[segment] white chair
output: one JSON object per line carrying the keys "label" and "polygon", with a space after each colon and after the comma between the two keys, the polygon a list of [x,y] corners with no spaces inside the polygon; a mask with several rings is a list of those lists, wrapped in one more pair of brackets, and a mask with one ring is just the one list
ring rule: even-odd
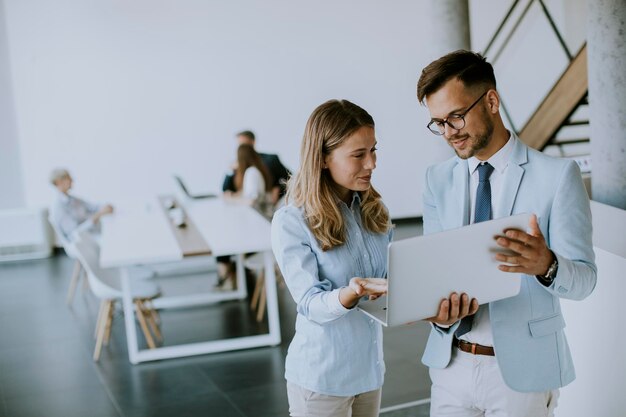
{"label": "white chair", "polygon": [[[61,231],[58,224],[50,217],[48,219],[58,239],[69,258],[74,260],[74,266],[66,298],[66,304],[71,305],[74,297],[76,288],[81,277],[85,275],[85,273],[77,256],[74,247]],[[88,281],[84,281],[86,286]]]}
{"label": "white chair", "polygon": [[[103,343],[108,344],[110,338],[115,302],[122,299],[122,293],[120,289],[120,282],[121,274],[119,268],[100,268],[99,263],[99,245],[88,232],[79,232],[72,244],[76,254],[86,272],[90,287],[94,295],[101,300],[95,332],[96,338],[96,344],[93,359],[98,362]],[[140,326],[149,348],[152,349],[156,347],[152,334],[158,339],[162,340],[158,316],[152,304],[152,300],[160,296],[160,288],[155,284],[146,280],[134,280],[132,287],[132,296]]]}

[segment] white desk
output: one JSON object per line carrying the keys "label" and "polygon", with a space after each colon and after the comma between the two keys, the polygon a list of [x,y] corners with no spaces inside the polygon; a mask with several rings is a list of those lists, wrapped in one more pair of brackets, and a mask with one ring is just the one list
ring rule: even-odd
{"label": "white desk", "polygon": [[[183,255],[171,230],[167,216],[159,207],[156,198],[148,211],[122,212],[103,218],[100,263],[102,267],[118,267],[122,269],[122,287],[129,360],[134,364],[146,361],[180,357],[279,344],[281,340],[273,256],[271,252],[270,223],[250,207],[228,203],[220,199],[214,199],[185,202],[187,214],[193,221],[212,250],[212,256],[237,255],[238,292],[235,297],[245,296],[245,283],[243,267],[243,254],[250,252],[263,252],[265,260],[265,282],[269,330],[267,334],[139,350],[134,318],[134,312],[130,291],[132,283],[129,271],[133,266],[183,260]],[[159,308],[170,308],[208,303],[234,297],[227,294],[207,293],[161,300],[154,304]],[[162,330],[167,338],[167,329]]]}

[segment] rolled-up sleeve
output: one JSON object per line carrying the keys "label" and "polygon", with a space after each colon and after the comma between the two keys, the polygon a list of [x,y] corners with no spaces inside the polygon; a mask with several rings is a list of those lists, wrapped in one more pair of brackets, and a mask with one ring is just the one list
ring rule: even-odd
{"label": "rolled-up sleeve", "polygon": [[275,214],[272,223],[272,248],[276,259],[291,294],[297,305],[297,312],[316,324],[323,324],[336,320],[351,311],[343,306],[339,300],[339,288],[332,289],[332,283],[327,279],[320,278],[316,256],[311,246],[314,242],[298,209],[291,207],[285,207]]}

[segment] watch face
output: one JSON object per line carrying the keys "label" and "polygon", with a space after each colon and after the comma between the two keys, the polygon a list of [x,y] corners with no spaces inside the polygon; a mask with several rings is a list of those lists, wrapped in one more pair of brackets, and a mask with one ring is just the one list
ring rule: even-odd
{"label": "watch face", "polygon": [[558,267],[558,262],[555,258],[555,260],[550,266],[547,272],[545,277],[550,280],[552,280],[555,278]]}

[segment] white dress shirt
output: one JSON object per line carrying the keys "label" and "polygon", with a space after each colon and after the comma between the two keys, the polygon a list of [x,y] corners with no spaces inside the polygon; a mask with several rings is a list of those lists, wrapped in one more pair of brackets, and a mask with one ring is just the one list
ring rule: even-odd
{"label": "white dress shirt", "polygon": [[257,201],[257,200],[265,198],[266,191],[265,190],[265,181],[261,172],[254,166],[250,166],[245,172],[243,177],[242,192],[242,196],[249,199]]}
{"label": "white dress shirt", "polygon": [[[515,138],[510,136],[506,144],[486,161],[481,161],[475,157],[468,158],[468,166],[470,177],[470,222],[474,223],[476,194],[479,181],[479,174],[477,168],[482,162],[487,162],[494,167],[494,169],[489,179],[491,188],[491,198],[492,214],[498,212],[501,203],[500,201],[503,179],[509,164],[509,157],[514,145]],[[460,339],[486,346],[493,346],[493,337],[490,323],[489,310],[486,305],[475,314],[472,328],[469,332],[460,337]]]}
{"label": "white dress shirt", "polygon": [[89,203],[81,199],[68,194],[65,194],[57,190],[57,197],[55,202],[51,207],[50,216],[50,220],[56,230],[62,234],[61,238],[67,241],[71,240],[73,232],[77,230],[88,230],[94,232],[99,232],[98,225],[94,224],[92,217],[102,206]]}

